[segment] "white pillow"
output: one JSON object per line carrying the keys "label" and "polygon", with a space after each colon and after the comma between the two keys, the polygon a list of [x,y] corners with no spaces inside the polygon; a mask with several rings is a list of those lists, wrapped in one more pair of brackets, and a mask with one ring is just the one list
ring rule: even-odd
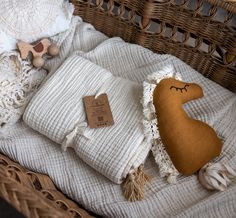
{"label": "white pillow", "polygon": [[2,0],[0,7],[0,53],[7,51],[11,51],[16,49],[16,44],[18,40],[21,40],[30,43],[38,40],[45,37],[50,37],[62,32],[66,31],[70,26],[70,22],[73,14],[74,8],[73,4],[59,0],[24,0],[18,1],[6,0]]}

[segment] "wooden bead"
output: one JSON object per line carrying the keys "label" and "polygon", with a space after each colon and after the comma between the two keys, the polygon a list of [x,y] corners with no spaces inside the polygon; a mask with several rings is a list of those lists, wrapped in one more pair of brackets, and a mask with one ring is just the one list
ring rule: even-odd
{"label": "wooden bead", "polygon": [[49,46],[48,51],[49,55],[53,56],[57,56],[59,54],[59,50],[58,46],[57,46],[54,44],[53,44]]}
{"label": "wooden bead", "polygon": [[37,68],[39,68],[43,66],[44,64],[44,59],[40,57],[37,57],[33,59],[33,66]]}

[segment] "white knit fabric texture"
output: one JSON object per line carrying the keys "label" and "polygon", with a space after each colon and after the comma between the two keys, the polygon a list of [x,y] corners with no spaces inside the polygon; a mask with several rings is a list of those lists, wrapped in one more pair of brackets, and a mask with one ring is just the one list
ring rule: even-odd
{"label": "white knit fabric texture", "polygon": [[[80,158],[99,172],[114,182],[121,183],[126,176],[141,165],[145,160],[150,149],[150,145],[144,136],[142,122],[143,117],[142,112],[142,106],[140,102],[142,95],[142,87],[135,83],[125,79],[113,76],[110,72],[91,62],[76,55],[74,55],[66,60],[64,64],[56,71],[44,85],[29,104],[24,115],[24,120],[29,126],[58,143],[62,145],[65,150],[67,146],[73,147]],[[83,104],[83,97],[88,96],[98,96],[104,93],[108,94],[109,102],[114,119],[114,125],[106,128],[90,129],[86,124],[86,116]]]}
{"label": "white knit fabric texture", "polygon": [[[146,189],[146,196],[143,201],[129,203],[123,196],[120,185],[116,185],[86,164],[70,149],[66,152],[62,152],[59,145],[20,123],[11,128],[10,139],[0,139],[0,151],[27,168],[34,171],[48,174],[59,189],[88,209],[103,217],[130,218],[160,218],[169,217],[186,218],[193,217],[210,218],[233,217],[236,212],[236,183],[234,182],[223,192],[208,191],[201,186],[196,175],[187,177],[181,176],[177,178],[178,182],[174,185],[170,185],[159,175],[154,158],[150,155],[145,164],[145,171],[154,178]],[[84,57],[108,70],[114,75],[129,79],[141,85],[148,75],[161,69],[167,65],[173,65],[176,72],[180,73],[183,81],[199,83],[204,89],[204,98],[187,103],[184,107],[188,114],[193,118],[198,119],[211,125],[223,139],[224,145],[222,155],[217,161],[228,165],[235,169],[236,163],[236,96],[232,93],[204,77],[175,57],[168,55],[159,55],[139,46],[126,43],[119,38],[108,39],[101,33],[97,31],[89,24],[81,22],[81,18],[75,17],[71,29],[62,34],[55,41],[61,43],[60,56],[46,61],[46,66],[52,75],[65,59],[75,51]]]}
{"label": "white knit fabric texture", "polygon": [[0,57],[0,136],[7,136],[11,126],[17,122],[21,117],[27,104],[47,74],[46,70],[33,68],[28,61],[22,61],[19,54],[15,52],[10,53],[3,53]]}
{"label": "white knit fabric texture", "polygon": [[[0,48],[5,48],[7,52],[9,48],[13,47],[12,43],[13,39],[17,40],[21,40],[29,43],[40,39],[44,37],[48,37],[53,36],[68,29],[69,29],[72,16],[74,9],[73,5],[67,2],[63,3],[63,1],[59,0],[2,0],[0,8],[0,33],[3,32],[5,33],[5,40],[0,40]],[[5,42],[10,45],[8,47],[4,46]]]}
{"label": "white knit fabric texture", "polygon": [[51,36],[51,41],[61,48],[60,49],[59,55],[51,59],[48,59],[45,63],[44,68],[48,70],[50,75],[52,75],[64,61],[67,57],[71,56],[75,51],[83,52],[87,52],[93,49],[100,43],[104,41],[108,37],[103,34],[103,33],[96,31],[94,27],[90,24],[84,22],[83,23],[81,18],[77,16],[73,16],[71,21],[70,28],[69,30],[56,35],[52,37]]}

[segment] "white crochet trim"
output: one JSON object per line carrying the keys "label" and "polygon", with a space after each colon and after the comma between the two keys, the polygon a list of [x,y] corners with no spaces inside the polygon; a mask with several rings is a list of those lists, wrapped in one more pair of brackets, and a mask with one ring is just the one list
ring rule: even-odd
{"label": "white crochet trim", "polygon": [[[17,0],[5,0],[1,1],[0,14],[0,26],[3,31],[7,34],[14,38],[29,42],[34,41],[44,36],[46,36],[49,31],[53,26],[60,14],[62,10],[62,5],[56,0],[34,0],[36,1],[28,0],[19,1]],[[26,18],[30,15],[30,19]]]}
{"label": "white crochet trim", "polygon": [[28,61],[22,61],[18,52],[12,52],[10,53],[4,53],[0,55],[0,136],[3,136],[8,128],[10,126],[19,120],[24,111],[25,107],[47,74],[47,73],[44,69],[38,70],[32,67]]}
{"label": "white crochet trim", "polygon": [[174,74],[174,70],[172,66],[168,66],[163,68],[163,70],[154,73],[148,76],[146,81],[143,82],[143,99],[142,99],[144,119],[143,122],[145,135],[149,140],[152,145],[151,149],[156,162],[158,164],[161,177],[167,177],[167,181],[170,183],[176,183],[176,177],[180,174],[174,166],[170,158],[165,149],[160,137],[158,127],[158,123],[153,102],[153,93],[156,86],[161,80],[165,78],[169,78],[173,77],[180,80],[181,79],[178,74]]}

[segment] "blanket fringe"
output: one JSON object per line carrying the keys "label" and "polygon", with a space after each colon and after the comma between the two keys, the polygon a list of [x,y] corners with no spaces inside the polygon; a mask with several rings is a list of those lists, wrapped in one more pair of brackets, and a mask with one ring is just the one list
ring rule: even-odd
{"label": "blanket fringe", "polygon": [[144,172],[143,165],[142,165],[132,173],[128,174],[123,184],[123,191],[124,195],[127,200],[132,202],[142,200],[144,197],[144,188],[147,182],[149,182],[151,178]]}
{"label": "blanket fringe", "polygon": [[204,167],[200,169],[198,178],[199,178],[200,183],[207,189],[211,190],[215,190],[224,191],[227,187],[232,181],[234,179],[236,179],[236,171],[229,166],[225,164],[218,163],[212,164],[213,163],[209,163],[204,166]]}

